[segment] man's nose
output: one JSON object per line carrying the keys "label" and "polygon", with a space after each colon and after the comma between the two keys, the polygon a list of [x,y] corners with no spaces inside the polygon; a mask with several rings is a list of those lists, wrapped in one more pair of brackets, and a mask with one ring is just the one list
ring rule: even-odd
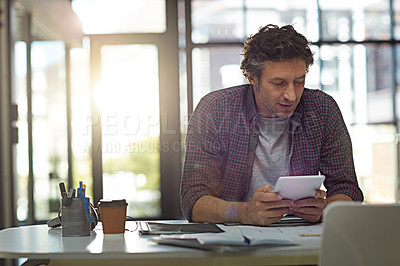
{"label": "man's nose", "polygon": [[286,89],[284,93],[284,97],[289,101],[295,101],[296,99],[295,88],[293,83],[289,83],[289,84]]}

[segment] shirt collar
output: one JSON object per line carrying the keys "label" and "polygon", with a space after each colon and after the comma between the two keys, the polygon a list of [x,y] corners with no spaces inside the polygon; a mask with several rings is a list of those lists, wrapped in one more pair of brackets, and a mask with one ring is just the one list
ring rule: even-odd
{"label": "shirt collar", "polygon": [[247,84],[246,100],[247,114],[246,112],[247,117],[247,121],[251,122],[252,120],[255,121],[257,120],[258,113],[257,113],[254,95],[253,89],[253,85],[249,84]]}

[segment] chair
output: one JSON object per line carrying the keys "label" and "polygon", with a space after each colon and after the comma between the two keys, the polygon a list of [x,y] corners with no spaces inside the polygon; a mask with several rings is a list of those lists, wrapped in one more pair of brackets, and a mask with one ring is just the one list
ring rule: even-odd
{"label": "chair", "polygon": [[344,266],[348,265],[355,266],[400,265],[400,204],[365,204],[350,202],[335,202],[328,205],[324,213],[322,241],[320,252],[319,261],[319,266]]}

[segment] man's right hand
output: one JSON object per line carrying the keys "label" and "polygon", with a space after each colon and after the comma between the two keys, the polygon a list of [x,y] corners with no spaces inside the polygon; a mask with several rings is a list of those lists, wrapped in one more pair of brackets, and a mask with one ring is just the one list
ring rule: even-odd
{"label": "man's right hand", "polygon": [[282,200],[282,196],[273,192],[273,188],[269,185],[261,187],[255,192],[251,201],[247,202],[242,214],[241,221],[245,224],[260,225],[264,226],[278,221],[286,214],[290,213],[293,206],[293,201],[289,200]]}
{"label": "man's right hand", "polygon": [[208,195],[206,195],[198,199],[193,208],[191,220],[195,222],[226,223],[234,223],[239,222],[244,224],[259,225],[264,226],[278,221],[286,214],[291,212],[294,206],[292,200],[282,200],[282,196],[273,192],[273,188],[269,185],[261,187],[255,192],[251,201],[247,202],[238,202],[226,201],[216,197]]}

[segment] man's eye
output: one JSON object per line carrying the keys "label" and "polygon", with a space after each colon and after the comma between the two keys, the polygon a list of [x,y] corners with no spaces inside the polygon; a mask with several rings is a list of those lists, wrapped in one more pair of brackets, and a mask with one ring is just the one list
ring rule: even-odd
{"label": "man's eye", "polygon": [[280,82],[274,82],[272,83],[277,86],[281,86],[285,83],[282,81]]}

